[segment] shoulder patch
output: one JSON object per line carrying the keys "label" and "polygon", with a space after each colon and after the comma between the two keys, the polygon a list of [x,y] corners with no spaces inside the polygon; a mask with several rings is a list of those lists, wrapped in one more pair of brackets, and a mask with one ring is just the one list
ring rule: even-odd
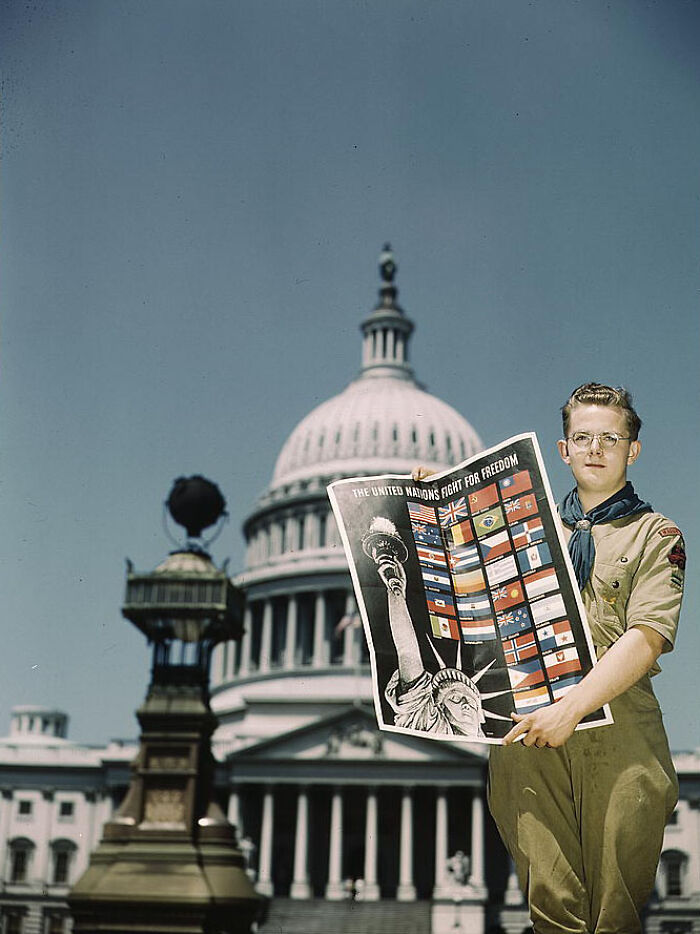
{"label": "shoulder patch", "polygon": [[672,548],[668,554],[668,559],[672,566],[676,567],[683,571],[685,570],[686,562],[686,554],[682,543],[678,543]]}
{"label": "shoulder patch", "polygon": [[678,528],[674,527],[668,527],[658,530],[658,534],[665,537],[665,536],[676,535],[680,536],[682,533]]}

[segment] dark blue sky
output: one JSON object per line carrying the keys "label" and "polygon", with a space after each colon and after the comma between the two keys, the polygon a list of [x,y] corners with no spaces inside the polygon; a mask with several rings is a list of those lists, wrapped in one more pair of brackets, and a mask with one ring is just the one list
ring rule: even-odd
{"label": "dark blue sky", "polygon": [[144,695],[149,659],[142,637],[120,618],[125,556],[149,570],[170,548],[161,528],[161,503],[178,475],[202,471],[221,484],[232,519],[216,546],[216,557],[242,565],[240,524],[269,480],[276,455],[291,429],[312,407],[342,389],[360,366],[359,323],[376,299],[378,248],[388,238],[396,249],[402,303],[417,325],[413,354],[418,376],[467,417],[488,445],[525,430],[537,430],[556,494],[565,492],[569,479],[555,457],[559,407],[572,387],[589,378],[629,385],[644,420],[642,458],[631,475],[640,493],[687,532],[691,577],[679,645],[656,682],[675,747],[699,745],[695,687],[700,593],[695,569],[700,542],[698,498],[698,230],[700,182],[700,5],[695,2],[464,0],[434,2],[98,0],[4,2],[0,8],[2,159],[0,170],[1,245],[0,578],[7,649],[0,667],[0,722],[15,703],[55,704],[71,713],[75,738],[95,741],[136,732],[133,711]]}

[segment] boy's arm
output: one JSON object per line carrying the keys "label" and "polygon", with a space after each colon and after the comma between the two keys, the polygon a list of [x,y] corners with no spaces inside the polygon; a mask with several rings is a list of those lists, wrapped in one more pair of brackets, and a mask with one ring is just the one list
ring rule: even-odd
{"label": "boy's arm", "polygon": [[523,735],[523,745],[559,747],[571,736],[579,722],[588,714],[615,698],[637,682],[652,666],[663,650],[666,641],[660,633],[648,626],[637,625],[627,631],[608,650],[583,680],[556,703],[525,715],[511,715],[516,724],[504,738],[504,743],[508,745]]}

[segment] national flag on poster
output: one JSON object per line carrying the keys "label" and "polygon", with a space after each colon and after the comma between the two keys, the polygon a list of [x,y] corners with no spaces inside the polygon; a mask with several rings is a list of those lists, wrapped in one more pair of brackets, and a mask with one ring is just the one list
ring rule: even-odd
{"label": "national flag on poster", "polygon": [[480,540],[479,545],[484,561],[490,561],[509,553],[511,549],[510,539],[507,530],[503,530]]}
{"label": "national flag on poster", "polygon": [[513,694],[513,698],[517,714],[525,714],[546,705],[550,703],[550,697],[546,686],[523,690]]}
{"label": "national flag on poster", "polygon": [[467,544],[473,541],[474,535],[471,525],[468,519],[451,527],[448,531],[447,535],[452,547]]}
{"label": "national flag on poster", "polygon": [[443,590],[449,592],[451,589],[450,577],[447,571],[442,571],[437,568],[421,568],[421,574],[426,588]]}
{"label": "national flag on poster", "polygon": [[523,593],[522,585],[520,581],[515,581],[507,585],[492,590],[491,594],[496,610],[500,611],[525,601]]}
{"label": "national flag on poster", "polygon": [[532,489],[532,484],[529,472],[527,470],[523,470],[509,477],[499,480],[499,485],[503,498],[511,497],[524,491]]}
{"label": "national flag on poster", "polygon": [[536,639],[532,630],[510,639],[504,639],[502,643],[506,664],[510,665],[518,663],[523,660],[538,656],[538,649]]}
{"label": "national flag on poster", "polygon": [[501,638],[512,638],[520,634],[531,627],[532,621],[526,607],[521,608],[497,615],[497,620]]}
{"label": "national flag on poster", "polygon": [[495,482],[481,490],[470,493],[468,497],[470,510],[473,514],[494,505],[499,501]]}
{"label": "national flag on poster", "polygon": [[497,637],[493,617],[474,620],[460,620],[462,638],[465,643],[488,641],[495,640]]}
{"label": "national flag on poster", "polygon": [[531,603],[531,609],[533,617],[537,626],[561,616],[566,616],[566,610],[562,595],[557,593]]}
{"label": "national flag on poster", "polygon": [[561,679],[551,686],[554,702],[559,700],[582,680],[583,675],[574,675],[570,677]]}
{"label": "national flag on poster", "polygon": [[529,600],[533,599],[544,594],[559,589],[559,584],[558,579],[554,568],[550,567],[527,576],[524,581],[526,594]]}
{"label": "national flag on poster", "polygon": [[434,592],[426,591],[426,601],[429,612],[441,616],[445,616],[456,617],[455,607],[452,598],[442,594],[439,595]]}
{"label": "national flag on poster", "polygon": [[437,616],[430,613],[431,628],[434,637],[439,638],[445,638],[459,641],[459,629],[455,620],[450,618]]}
{"label": "national flag on poster", "polygon": [[442,567],[447,568],[447,559],[444,551],[427,545],[417,544],[416,549],[418,560],[423,567],[430,566]]}
{"label": "national flag on poster", "polygon": [[457,615],[462,620],[466,620],[483,619],[492,615],[491,605],[487,593],[475,594],[468,596],[457,596],[456,601]]}
{"label": "national flag on poster", "polygon": [[505,523],[502,510],[499,506],[474,518],[473,522],[477,537],[481,539],[490,533],[495,532],[503,527]]}
{"label": "national flag on poster", "polygon": [[411,524],[413,536],[416,543],[426,544],[432,546],[442,546],[442,541],[438,527],[430,524],[417,522]]}
{"label": "national flag on poster", "polygon": [[548,677],[551,681],[564,675],[570,674],[581,671],[581,664],[577,648],[574,644],[568,647],[558,649],[555,651],[544,655],[543,658]]}
{"label": "national flag on poster", "polygon": [[492,587],[509,580],[511,580],[518,575],[515,559],[513,555],[508,555],[490,564],[485,567],[489,584]]}
{"label": "national flag on poster", "polygon": [[517,553],[518,561],[522,574],[537,569],[551,563],[551,554],[548,546],[546,542],[533,545]]}
{"label": "national flag on poster", "polygon": [[563,620],[540,628],[537,633],[540,646],[540,650],[544,653],[566,645],[574,644],[575,640],[574,635],[568,620]]}
{"label": "national flag on poster", "polygon": [[441,526],[447,528],[468,517],[469,511],[467,507],[466,498],[463,496],[452,501],[445,506],[438,506],[438,513],[439,521]]}
{"label": "national flag on poster", "polygon": [[455,593],[461,595],[470,594],[474,594],[485,589],[486,583],[483,575],[483,571],[480,568],[474,571],[458,573],[452,575],[452,580]]}
{"label": "national flag on poster", "polygon": [[514,665],[508,665],[507,669],[511,685],[514,690],[520,688],[533,687],[545,683],[545,674],[538,658],[534,658]]}
{"label": "national flag on poster", "polygon": [[425,505],[421,503],[417,503],[409,501],[407,506],[411,522],[426,522],[433,525],[437,525],[436,517],[434,508]]}
{"label": "national flag on poster", "polygon": [[475,567],[479,565],[480,561],[476,545],[472,544],[471,545],[459,546],[451,550],[449,554],[449,564],[452,571],[460,571]]}
{"label": "national flag on poster", "polygon": [[532,519],[512,525],[510,530],[513,540],[513,544],[516,550],[523,548],[542,540],[546,537],[542,521],[538,516]]}
{"label": "national flag on poster", "polygon": [[533,515],[537,514],[538,509],[534,494],[527,494],[505,501],[504,504],[506,517],[509,524],[519,522]]}

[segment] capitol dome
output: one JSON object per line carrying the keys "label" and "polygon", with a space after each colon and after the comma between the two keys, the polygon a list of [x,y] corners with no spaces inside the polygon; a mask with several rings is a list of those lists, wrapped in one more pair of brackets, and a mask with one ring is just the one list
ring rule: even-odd
{"label": "capitol dome", "polygon": [[455,409],[429,393],[415,378],[408,359],[408,347],[413,325],[396,302],[397,290],[393,282],[396,269],[391,252],[386,248],[380,261],[383,282],[380,291],[380,303],[363,323],[363,363],[360,375],[342,392],[318,406],[297,425],[282,448],[275,466],[271,486],[272,490],[317,478],[385,473],[407,474],[419,463],[437,471],[456,464],[481,450],[482,444],[474,429]]}
{"label": "capitol dome", "polygon": [[360,372],[343,391],[318,406],[298,423],[282,446],[270,482],[245,520],[246,566],[233,582],[246,593],[243,640],[216,650],[213,665],[213,703],[221,722],[217,737],[231,749],[241,748],[254,739],[304,727],[337,705],[372,702],[368,644],[363,635],[344,548],[327,493],[327,484],[339,478],[383,474],[408,475],[418,463],[440,472],[480,452],[481,440],[466,419],[448,404],[429,393],[415,377],[408,354],[414,325],[397,302],[396,265],[388,245],[380,256],[379,302],[361,323],[362,353]]}

